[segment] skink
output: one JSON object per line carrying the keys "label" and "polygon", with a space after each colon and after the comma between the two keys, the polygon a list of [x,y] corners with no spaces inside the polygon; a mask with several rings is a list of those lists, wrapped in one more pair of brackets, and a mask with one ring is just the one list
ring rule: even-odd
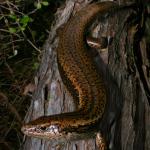
{"label": "skink", "polygon": [[57,50],[57,59],[59,71],[63,81],[66,86],[68,90],[72,95],[74,100],[78,105],[77,110],[73,112],[64,113],[55,115],[47,116],[43,116],[24,125],[22,128],[23,133],[27,135],[41,138],[56,139],[75,139],[81,135],[86,135],[82,137],[95,136],[95,127],[96,125],[102,117],[103,115],[106,103],[106,92],[104,83],[102,78],[98,72],[97,72],[95,64],[89,52],[90,49],[86,42],[86,31],[98,14],[99,15],[103,15],[110,12],[115,11],[120,9],[120,6],[112,2],[102,2],[100,3],[94,3],[87,6],[81,10],[65,24],[59,37],[59,42]]}

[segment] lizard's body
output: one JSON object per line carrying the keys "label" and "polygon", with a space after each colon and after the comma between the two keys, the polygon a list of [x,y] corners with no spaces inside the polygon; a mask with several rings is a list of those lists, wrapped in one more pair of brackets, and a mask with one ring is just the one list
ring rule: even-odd
{"label": "lizard's body", "polygon": [[68,88],[74,99],[74,100],[78,102],[78,106],[76,111],[54,115],[41,117],[23,126],[22,131],[26,134],[30,136],[36,136],[36,137],[53,139],[54,138],[59,139],[66,136],[67,138],[74,133],[74,135],[82,132],[83,133],[87,131],[92,130],[92,126],[101,119],[104,112],[106,101],[106,92],[102,77],[101,77],[97,71],[93,60],[88,52],[89,47],[86,42],[85,37],[86,30],[88,27],[98,14],[103,15],[103,14],[119,8],[119,6],[112,2],[103,2],[99,3],[91,4],[80,11],[72,18],[67,22],[62,30],[61,34],[59,36],[59,42],[57,50],[57,59],[60,73],[64,82]]}

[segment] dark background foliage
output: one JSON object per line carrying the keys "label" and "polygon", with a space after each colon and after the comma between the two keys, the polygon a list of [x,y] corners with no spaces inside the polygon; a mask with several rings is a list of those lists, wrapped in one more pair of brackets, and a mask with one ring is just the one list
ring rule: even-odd
{"label": "dark background foliage", "polygon": [[60,3],[60,1],[51,0],[47,1],[48,0],[35,1],[14,0],[10,1],[0,1],[0,64],[0,149],[19,149],[21,145],[23,135],[20,130],[21,125],[23,121],[24,116],[30,103],[30,95],[29,91],[32,91],[33,87],[31,90],[34,74],[38,67],[40,62],[42,51],[42,46],[44,42],[48,36],[48,32],[50,28],[50,25],[53,19],[53,15],[56,11]]}

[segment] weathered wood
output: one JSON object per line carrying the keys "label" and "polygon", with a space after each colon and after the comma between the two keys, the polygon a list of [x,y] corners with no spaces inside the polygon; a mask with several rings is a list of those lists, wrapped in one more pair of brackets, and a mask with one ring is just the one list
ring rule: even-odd
{"label": "weathered wood", "polygon": [[[102,74],[107,88],[107,100],[108,98],[107,107],[104,116],[99,126],[106,139],[111,150],[118,150],[122,149],[127,150],[146,150],[150,149],[150,128],[150,123],[149,112],[150,112],[147,95],[146,95],[143,83],[141,80],[140,73],[137,68],[137,64],[133,61],[133,55],[131,55],[131,50],[133,50],[133,30],[129,30],[126,25],[124,26],[126,20],[133,11],[122,11],[111,17],[104,22],[99,24],[94,30],[93,35],[100,36],[114,36],[114,40],[108,50],[101,54],[105,61],[105,64],[98,55],[95,59],[98,69]],[[71,1],[67,0],[63,7],[57,11],[53,25],[52,25],[49,37],[45,44],[40,68],[35,78],[37,88],[34,93],[30,108],[25,120],[27,122],[40,116],[72,111],[74,110],[72,98],[62,83],[57,67],[56,56],[56,50],[58,39],[56,31],[63,23],[67,22],[71,15],[72,15],[81,8],[89,3],[89,1],[84,1],[77,3],[78,0]],[[25,139],[24,150],[39,149],[51,150],[55,149],[68,150],[77,150],[96,150],[95,139],[88,139],[66,143],[58,145],[49,141],[29,137]],[[143,48],[143,52],[147,50]]]}

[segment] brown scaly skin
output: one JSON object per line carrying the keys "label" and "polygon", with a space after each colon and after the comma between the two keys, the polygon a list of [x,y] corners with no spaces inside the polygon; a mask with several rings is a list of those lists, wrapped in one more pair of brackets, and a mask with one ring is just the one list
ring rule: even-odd
{"label": "brown scaly skin", "polygon": [[59,36],[59,42],[57,50],[57,58],[59,69],[62,79],[64,83],[68,88],[74,99],[78,103],[78,107],[76,111],[72,112],[49,116],[44,116],[37,119],[26,124],[21,128],[25,135],[37,137],[52,139],[75,139],[80,137],[83,138],[90,136],[95,136],[96,130],[95,124],[101,119],[104,112],[105,107],[106,103],[106,93],[105,88],[102,77],[97,73],[95,65],[93,60],[88,52],[89,48],[85,41],[86,41],[85,34],[87,29],[97,15],[102,15],[108,12],[116,10],[120,8],[119,6],[112,2],[103,2],[91,4],[87,6],[80,11],[66,24]]}

